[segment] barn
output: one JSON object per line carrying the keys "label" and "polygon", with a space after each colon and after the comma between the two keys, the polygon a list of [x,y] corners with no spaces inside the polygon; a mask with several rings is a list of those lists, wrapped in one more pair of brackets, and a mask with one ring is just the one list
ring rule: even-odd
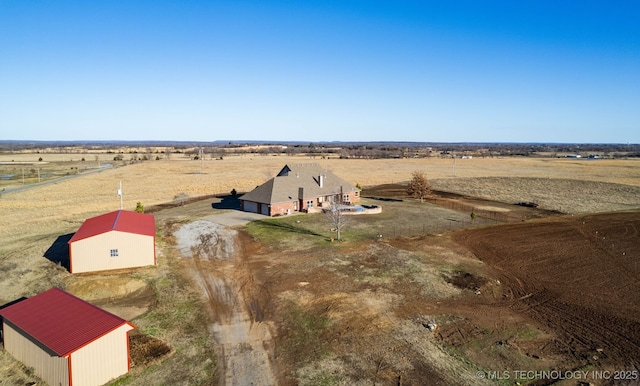
{"label": "barn", "polygon": [[128,332],[136,327],[121,318],[57,288],[53,288],[35,296],[12,304],[0,309],[4,349],[25,365],[33,369],[34,373],[50,385],[101,385],[128,372],[130,367]]}
{"label": "barn", "polygon": [[122,210],[119,210],[91,218],[86,220],[68,242],[69,248],[69,269],[71,273],[91,272],[148,266],[156,264],[155,236],[156,235],[154,215]]}

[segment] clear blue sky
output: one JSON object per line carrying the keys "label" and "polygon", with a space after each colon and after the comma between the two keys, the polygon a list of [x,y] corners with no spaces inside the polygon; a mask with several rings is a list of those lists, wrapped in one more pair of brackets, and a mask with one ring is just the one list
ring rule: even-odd
{"label": "clear blue sky", "polygon": [[242,1],[136,1],[0,0],[0,139],[33,140],[170,140],[203,141],[226,140],[506,142],[640,143],[640,1],[539,0],[471,1],[338,0]]}

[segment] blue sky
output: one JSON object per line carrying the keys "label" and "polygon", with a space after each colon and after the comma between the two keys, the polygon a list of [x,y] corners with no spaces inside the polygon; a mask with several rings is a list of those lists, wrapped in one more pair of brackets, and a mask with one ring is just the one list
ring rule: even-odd
{"label": "blue sky", "polygon": [[177,140],[194,141],[239,140],[308,141],[544,142],[599,143],[640,143],[640,1],[374,1],[345,0],[333,1],[132,1],[0,0],[0,139],[33,140]]}

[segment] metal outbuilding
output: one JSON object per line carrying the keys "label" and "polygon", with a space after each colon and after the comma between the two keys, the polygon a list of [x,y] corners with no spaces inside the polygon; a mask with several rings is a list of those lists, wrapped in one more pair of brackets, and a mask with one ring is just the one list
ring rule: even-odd
{"label": "metal outbuilding", "polygon": [[153,215],[121,210],[87,219],[69,241],[70,273],[77,273],[90,272],[147,266],[156,264],[155,236],[156,238],[155,220]]}
{"label": "metal outbuilding", "polygon": [[60,289],[53,288],[35,296],[12,304],[0,310],[3,332],[3,342],[5,350],[27,366],[33,368],[35,374],[51,385],[87,386],[103,384],[128,372],[130,367],[128,332],[135,328],[131,323]]}

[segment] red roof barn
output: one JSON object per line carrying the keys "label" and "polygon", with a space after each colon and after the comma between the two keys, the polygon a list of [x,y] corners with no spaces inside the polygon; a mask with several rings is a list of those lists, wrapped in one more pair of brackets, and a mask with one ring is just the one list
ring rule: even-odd
{"label": "red roof barn", "polygon": [[128,372],[130,364],[128,332],[136,327],[121,318],[57,288],[53,288],[47,291],[0,309],[2,320],[4,349],[26,365],[34,369],[35,374],[51,385],[100,385]]}
{"label": "red roof barn", "polygon": [[90,272],[156,265],[155,242],[156,231],[154,215],[120,210],[95,217],[86,220],[69,241],[70,273]]}

